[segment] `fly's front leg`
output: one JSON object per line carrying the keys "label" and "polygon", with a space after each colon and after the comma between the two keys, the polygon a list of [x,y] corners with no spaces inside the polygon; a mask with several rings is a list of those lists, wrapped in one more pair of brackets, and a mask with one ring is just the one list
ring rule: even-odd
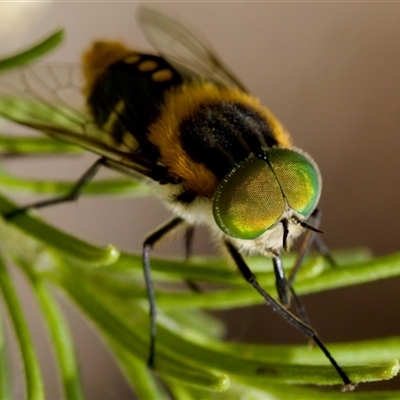
{"label": "fly's front leg", "polygon": [[[334,266],[335,262],[329,252],[329,251],[316,231],[309,229],[305,234],[298,253],[295,264],[292,269],[288,279],[287,280],[287,284],[294,300],[297,315],[305,322],[309,324],[309,320],[303,306],[293,288],[295,279],[306,257],[310,251],[312,245],[314,245],[319,253],[332,265]],[[318,230],[321,222],[322,214],[319,209],[315,209],[310,217],[312,227]]]}
{"label": "fly's front leg", "polygon": [[156,337],[156,305],[154,289],[151,277],[150,252],[154,246],[168,234],[184,222],[181,218],[177,217],[169,221],[147,237],[143,244],[142,261],[146,287],[150,310],[150,341],[149,350],[148,365],[150,368],[154,368],[155,347]]}
{"label": "fly's front leg", "polygon": [[285,276],[285,272],[283,266],[282,261],[280,256],[274,256],[272,260],[273,260],[273,265],[275,277],[275,284],[279,299],[281,303],[287,307],[290,305],[290,292],[288,283]]}
{"label": "fly's front leg", "polygon": [[285,307],[289,307],[291,304],[291,297],[294,301],[294,306],[296,314],[301,320],[308,324],[309,324],[309,320],[302,304],[294,289],[286,278],[284,269],[281,258],[280,256],[273,256],[273,264],[275,276],[275,283],[278,295],[280,301]]}
{"label": "fly's front leg", "polygon": [[[299,271],[305,259],[309,252],[312,245],[314,245],[316,249],[325,259],[331,266],[335,266],[336,262],[331,255],[328,248],[324,243],[320,236],[316,232],[312,230],[308,230],[304,236],[295,264],[288,279],[288,283],[291,288]],[[321,222],[322,214],[319,209],[315,209],[310,218],[312,222],[312,227],[318,229]]]}
{"label": "fly's front leg", "polygon": [[[290,275],[288,279],[288,283],[291,288],[303,263],[305,258],[308,254],[313,243],[316,237],[316,232],[312,230],[307,230],[302,241],[295,264],[292,269]],[[312,220],[312,224],[313,228],[319,229],[318,228],[320,224],[322,215],[318,209],[317,209],[311,214],[310,219]]]}
{"label": "fly's front leg", "polygon": [[2,215],[6,219],[11,219],[20,214],[26,213],[28,210],[42,208],[66,202],[70,202],[78,199],[83,189],[95,176],[102,165],[105,165],[105,158],[100,158],[82,175],[73,187],[67,194],[37,202],[17,208]]}
{"label": "fly's front leg", "polygon": [[[309,325],[309,319],[306,314],[305,309],[295,291],[293,287],[295,279],[306,257],[310,250],[311,246],[317,238],[317,234],[314,230],[308,229],[305,234],[298,253],[295,263],[287,280],[285,277],[283,267],[280,257],[274,257],[273,259],[275,276],[276,276],[276,285],[280,301],[286,306],[289,306],[291,301],[291,296],[294,300],[294,304],[296,312],[300,319]],[[312,221],[312,227],[318,229],[321,219],[321,214],[317,208],[312,214],[310,218]]]}
{"label": "fly's front leg", "polygon": [[[320,223],[321,216],[317,209],[315,210],[310,218],[313,218],[313,227],[307,225],[309,229],[307,231],[305,235],[295,264],[288,279],[286,279],[285,273],[280,255],[275,255],[273,258],[273,265],[275,277],[275,286],[281,303],[287,307],[290,307],[291,298],[291,294],[294,298],[297,311],[299,316],[305,321],[307,320],[304,310],[293,288],[293,284],[296,276],[314,240],[317,229]],[[284,245],[286,242],[286,236],[284,239]]]}
{"label": "fly's front leg", "polygon": [[287,308],[277,301],[264,290],[257,281],[256,277],[252,272],[237,249],[229,242],[225,241],[225,245],[233,260],[247,282],[251,284],[254,289],[259,293],[270,307],[294,327],[302,332],[314,341],[328,359],[344,383],[343,391],[353,390],[355,386],[340,366],[332,356],[313,328],[291,312]]}
{"label": "fly's front leg", "polygon": [[330,265],[332,267],[336,267],[337,265],[336,261],[335,260],[332,256],[330,252],[328,247],[321,238],[320,236],[316,235],[314,238],[313,244],[316,249],[325,259]]}

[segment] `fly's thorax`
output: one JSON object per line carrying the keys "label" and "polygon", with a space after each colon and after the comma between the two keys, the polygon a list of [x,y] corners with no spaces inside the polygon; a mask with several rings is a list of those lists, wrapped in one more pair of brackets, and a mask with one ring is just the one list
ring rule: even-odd
{"label": "fly's thorax", "polygon": [[171,175],[179,177],[184,184],[185,190],[199,196],[211,198],[221,180],[231,169],[238,162],[244,159],[251,153],[259,153],[275,145],[286,147],[290,145],[290,138],[279,123],[266,108],[262,107],[257,99],[238,89],[218,86],[214,84],[202,82],[184,84],[171,89],[165,96],[165,100],[160,109],[159,117],[149,128],[148,140],[160,151],[160,162],[166,166]]}

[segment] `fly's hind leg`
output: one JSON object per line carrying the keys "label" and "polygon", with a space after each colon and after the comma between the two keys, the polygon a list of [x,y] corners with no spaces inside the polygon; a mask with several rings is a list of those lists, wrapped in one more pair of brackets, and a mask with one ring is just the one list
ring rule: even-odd
{"label": "fly's hind leg", "polygon": [[94,177],[97,173],[101,166],[106,164],[105,158],[101,158],[94,162],[90,167],[79,179],[69,192],[64,195],[29,204],[15,209],[3,214],[3,218],[8,219],[8,220],[26,212],[31,209],[35,209],[42,208],[66,202],[74,201],[78,199],[83,189]]}

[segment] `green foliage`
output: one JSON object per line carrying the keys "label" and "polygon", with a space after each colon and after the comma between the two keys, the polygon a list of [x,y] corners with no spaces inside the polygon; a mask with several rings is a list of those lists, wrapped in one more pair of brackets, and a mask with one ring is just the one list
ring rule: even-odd
{"label": "green foliage", "polygon": [[48,53],[56,47],[62,42],[63,38],[63,30],[58,30],[42,41],[36,45],[15,55],[0,60],[0,71],[4,71],[18,67],[29,63]]}
{"label": "green foliage", "polygon": [[[262,298],[223,260],[211,258],[198,258],[188,261],[154,259],[152,264],[154,279],[159,282],[180,283],[185,279],[216,284],[214,291],[199,293],[171,290],[171,284],[156,291],[159,310],[156,362],[157,372],[153,373],[146,368],[149,336],[148,304],[142,274],[141,256],[123,253],[112,247],[98,247],[65,233],[41,220],[36,213],[28,213],[0,223],[0,288],[22,356],[27,398],[37,400],[46,398],[39,362],[9,269],[11,261],[23,271],[31,285],[51,339],[65,399],[84,399],[74,347],[68,325],[53,293],[54,288],[67,295],[95,325],[108,344],[127,380],[140,399],[167,399],[171,396],[159,385],[158,376],[164,381],[175,399],[337,399],[340,391],[319,390],[318,385],[341,385],[341,380],[319,349],[302,346],[253,345],[228,343],[223,340],[223,326],[202,310],[240,307],[263,303]],[[400,253],[373,259],[363,249],[335,254],[340,266],[330,269],[321,257],[315,256],[308,258],[296,282],[298,294],[312,293],[386,278],[400,274]],[[400,337],[386,339],[327,345],[353,381],[359,383],[390,379],[399,372]],[[0,136],[0,146],[4,151],[22,154],[40,153],[61,154],[79,152],[77,148],[46,138]],[[25,180],[1,170],[0,183],[4,189],[52,195],[64,193],[72,183]],[[146,195],[148,189],[126,178],[93,182],[87,186],[86,194]],[[61,38],[58,33],[34,48],[0,62],[0,69],[23,64],[41,55]],[[11,392],[6,339],[0,331],[0,399],[9,399]],[[258,257],[248,261],[264,289],[275,295],[273,271],[265,269],[265,263]],[[360,389],[347,395],[355,399],[400,399],[400,392],[363,393]],[[0,214],[18,207],[0,194]],[[287,266],[293,259],[288,255]]]}

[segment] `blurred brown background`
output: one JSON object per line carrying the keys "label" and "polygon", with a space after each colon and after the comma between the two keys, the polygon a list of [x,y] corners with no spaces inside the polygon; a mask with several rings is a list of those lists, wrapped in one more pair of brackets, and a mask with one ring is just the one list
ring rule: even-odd
{"label": "blurred brown background", "polygon": [[[400,104],[400,3],[314,3],[280,2],[266,3],[196,3],[162,2],[154,6],[193,25],[209,39],[218,53],[250,90],[266,104],[292,134],[296,145],[311,154],[321,169],[324,181],[322,201],[324,239],[333,249],[367,245],[377,255],[398,251],[399,236]],[[27,11],[25,22],[10,24],[10,31],[0,32],[3,54],[40,39],[58,27],[65,27],[67,37],[64,45],[49,58],[53,61],[77,62],[81,53],[94,39],[103,38],[122,40],[132,46],[150,49],[135,21],[136,2],[108,2],[104,3],[56,2],[49,5],[36,20],[34,9]],[[398,305],[400,278],[306,297],[304,302],[315,327],[326,342],[400,335]],[[46,210],[45,215],[56,224],[80,236],[100,244],[112,243],[127,250],[139,250],[143,236],[168,217],[167,211],[156,200],[81,199],[79,203]],[[108,356],[80,316],[71,311],[80,357],[92,360],[82,364],[86,388],[92,392],[90,399],[114,399],[129,398],[129,392]],[[259,310],[241,310],[240,327],[231,323],[231,337],[240,338],[246,335],[257,341],[297,342],[304,343],[303,337],[262,307],[262,318]],[[54,163],[59,169],[49,168],[49,161],[31,160],[20,165],[21,171],[37,176],[78,177],[93,158],[88,157],[81,162],[67,160]],[[48,347],[42,343],[41,355],[48,366],[49,398],[58,398]],[[206,231],[197,236],[196,252],[210,251]],[[1,6],[9,9],[24,6],[16,3]],[[176,247],[163,251],[172,254],[181,249]],[[32,322],[37,322],[38,316],[32,310]],[[44,335],[38,326],[38,336]]]}

